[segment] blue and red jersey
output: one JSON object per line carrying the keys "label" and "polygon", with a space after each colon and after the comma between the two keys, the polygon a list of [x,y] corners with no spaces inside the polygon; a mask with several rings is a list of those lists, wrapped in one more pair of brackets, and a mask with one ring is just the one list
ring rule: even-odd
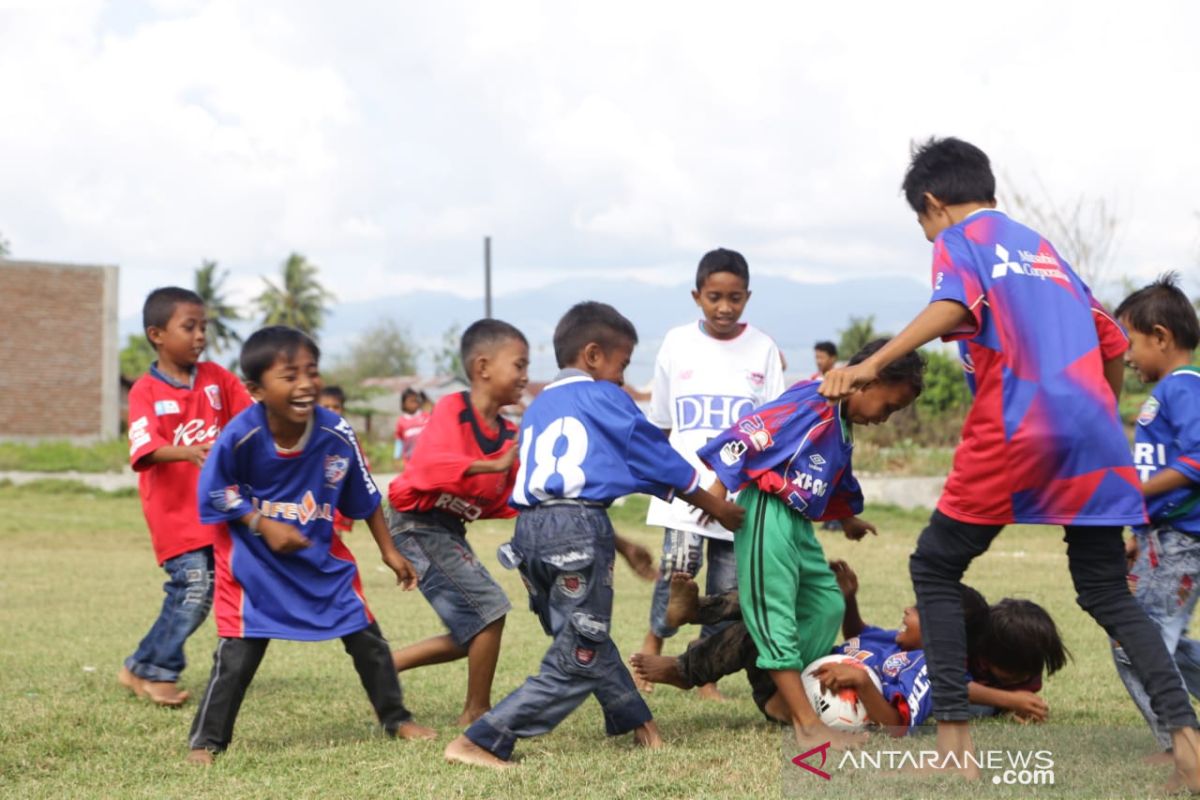
{"label": "blue and red jersey", "polygon": [[898,631],[866,626],[859,634],[834,648],[834,653],[852,657],[869,669],[879,678],[884,698],[899,711],[909,732],[924,722],[932,711],[933,703],[926,662],[923,650],[904,651],[896,642]]}
{"label": "blue and red jersey", "polygon": [[1200,535],[1200,369],[1189,366],[1174,370],[1159,382],[1141,408],[1135,429],[1134,463],[1143,482],[1150,479],[1159,469],[1168,468],[1179,472],[1190,481],[1190,485],[1146,498],[1151,526],[1165,525],[1192,534]]}
{"label": "blue and red jersey", "polygon": [[[333,528],[334,510],[356,519],[368,518],[379,506],[381,496],[365,466],[354,432],[344,418],[317,406],[310,427],[298,450],[279,451],[269,430],[264,408],[258,403],[228,423],[202,468],[198,490],[200,518],[204,523],[220,523],[214,546],[216,581],[214,603],[218,635],[229,638],[276,638],[300,640],[323,640],[350,634],[366,628],[374,619],[367,605],[355,559]],[[239,519],[256,509],[263,517],[293,525],[313,544],[288,555],[271,551],[262,537],[251,532]]]}
{"label": "blue and red jersey", "polygon": [[735,492],[753,482],[763,491],[777,495],[793,510],[812,520],[841,519],[860,513],[863,507],[863,494],[851,468],[853,444],[850,423],[842,418],[842,403],[832,405],[818,394],[820,382],[802,381],[789,388],[776,399],[761,406],[712,439],[697,452],[700,459],[713,470],[726,488]]}
{"label": "blue and red jersey", "polygon": [[971,311],[971,320],[943,339],[958,341],[974,399],[938,509],[963,523],[994,525],[1016,522],[1074,525],[1120,525],[1144,523],[1146,514],[1138,479],[1118,415],[1115,397],[1104,376],[1104,362],[1122,357],[1128,344],[1124,333],[1070,267],[1041,235],[993,210],[983,210],[942,232],[934,242],[932,301],[955,301]]}

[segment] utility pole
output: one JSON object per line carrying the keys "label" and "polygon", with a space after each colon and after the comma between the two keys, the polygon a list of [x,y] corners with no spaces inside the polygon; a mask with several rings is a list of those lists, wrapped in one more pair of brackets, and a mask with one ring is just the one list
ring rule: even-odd
{"label": "utility pole", "polygon": [[491,270],[491,236],[484,236],[484,318],[492,318],[492,293]]}

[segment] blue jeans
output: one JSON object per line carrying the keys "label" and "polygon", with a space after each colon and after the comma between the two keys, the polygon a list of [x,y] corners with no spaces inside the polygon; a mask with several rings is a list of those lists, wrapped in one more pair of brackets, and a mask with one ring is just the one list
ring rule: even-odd
{"label": "blue jeans", "polygon": [[[694,578],[699,572],[704,562],[704,546],[707,541],[708,569],[704,594],[712,596],[720,595],[737,588],[737,573],[733,542],[705,537],[689,532],[667,528],[664,533],[660,575],[654,586],[650,616],[650,628],[653,634],[663,639],[673,637],[679,629],[668,626],[664,620],[669,597],[670,577],[673,572],[686,572]],[[701,630],[701,638],[712,636],[726,627],[727,623],[711,625],[704,625]]]}
{"label": "blue jeans", "polygon": [[510,759],[516,740],[550,732],[590,695],[595,695],[604,713],[606,732],[610,735],[624,734],[652,720],[652,714],[640,695],[609,633],[613,601],[614,532],[604,509],[575,504],[537,506],[518,515],[513,541],[501,548],[500,560],[508,568],[518,568],[529,593],[530,606],[553,641],[542,661],[538,672],[467,729],[466,738],[504,760]]}
{"label": "blue jeans", "polygon": [[[1198,599],[1197,584],[1200,579],[1200,537],[1163,527],[1138,536],[1139,551],[1137,559],[1130,573],[1135,598],[1159,631],[1190,694],[1200,699],[1200,643],[1186,637],[1188,624]],[[1162,749],[1171,749],[1171,730],[1159,724],[1144,686],[1133,670],[1128,655],[1120,644],[1113,641],[1113,657],[1118,673],[1130,695],[1149,725]]]}
{"label": "blue jeans", "polygon": [[163,587],[165,595],[160,614],[132,656],[126,659],[125,666],[138,677],[154,682],[176,682],[186,665],[184,646],[187,639],[205,620],[211,608],[213,597],[213,553],[211,547],[204,547],[167,560],[162,567],[169,577]]}

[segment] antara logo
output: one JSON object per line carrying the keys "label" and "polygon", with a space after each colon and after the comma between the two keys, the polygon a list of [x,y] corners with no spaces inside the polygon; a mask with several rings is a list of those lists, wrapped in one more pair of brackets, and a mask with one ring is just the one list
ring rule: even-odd
{"label": "antara logo", "polygon": [[255,500],[256,507],[263,517],[270,518],[299,521],[301,525],[305,525],[314,520],[333,521],[333,512],[330,503],[317,504],[311,490],[308,490],[300,503],[272,501],[266,500]]}

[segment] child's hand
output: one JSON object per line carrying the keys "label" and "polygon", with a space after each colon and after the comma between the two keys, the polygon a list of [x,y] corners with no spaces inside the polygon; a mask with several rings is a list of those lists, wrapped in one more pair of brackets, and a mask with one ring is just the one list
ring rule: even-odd
{"label": "child's hand", "polygon": [[209,452],[213,445],[212,441],[204,443],[181,448],[184,457],[181,459],[192,463],[198,467],[203,467]]}
{"label": "child's hand", "polygon": [[868,532],[877,536],[877,530],[873,524],[854,516],[841,520],[841,522],[846,538],[852,541],[858,541],[865,537]]}
{"label": "child's hand", "polygon": [[722,500],[720,504],[721,508],[714,516],[719,523],[725,528],[730,531],[735,532],[741,528],[744,521],[745,513],[745,509],[741,506],[727,500]]}
{"label": "child's hand", "polygon": [[507,473],[511,468],[515,462],[517,454],[518,447],[514,444],[498,458],[495,461],[497,471],[503,473]]}
{"label": "child's hand", "polygon": [[396,575],[398,585],[405,591],[410,591],[417,586],[418,577],[410,561],[394,548],[383,554],[383,561]]}
{"label": "child's hand", "polygon": [[1035,693],[1023,690],[1008,692],[1011,696],[1008,708],[1012,711],[1015,719],[1021,722],[1045,722],[1048,718],[1049,709],[1046,701]]}
{"label": "child's hand", "polygon": [[[704,490],[719,500],[724,501],[727,497],[727,490],[720,480],[715,480]],[[699,526],[707,526],[712,523],[715,519],[713,515],[707,512],[702,512],[698,520]]]}
{"label": "child's hand", "polygon": [[817,678],[823,689],[834,692],[844,689],[858,689],[871,680],[866,669],[848,664],[824,664],[812,672],[813,676]]}
{"label": "child's hand", "polygon": [[293,526],[281,521],[263,518],[258,521],[258,532],[272,551],[278,554],[288,554],[310,547],[312,542],[304,536]]}
{"label": "child's hand", "polygon": [[857,575],[847,562],[843,560],[833,560],[828,563],[835,576],[838,586],[844,597],[848,598],[856,596],[859,587],[858,582]]}
{"label": "child's hand", "polygon": [[644,580],[653,581],[659,577],[659,573],[652,555],[645,547],[618,536],[617,543],[617,549],[633,571]]}
{"label": "child's hand", "polygon": [[875,369],[868,360],[853,366],[832,369],[826,373],[818,391],[820,395],[834,401],[845,399],[861,388],[875,381],[878,376]]}

